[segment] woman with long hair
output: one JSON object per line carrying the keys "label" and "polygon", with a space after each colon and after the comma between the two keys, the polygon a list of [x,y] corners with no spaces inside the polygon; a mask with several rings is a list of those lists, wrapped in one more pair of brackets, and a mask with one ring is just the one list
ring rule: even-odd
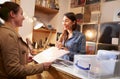
{"label": "woman with long hair", "polygon": [[70,53],[66,55],[65,55],[61,58],[72,61],[74,60],[74,55],[77,54],[85,54],[86,52],[86,40],[85,35],[84,35],[76,29],[77,27],[77,22],[75,14],[72,12],[67,12],[69,13],[65,13],[63,18],[63,22],[62,22],[64,30],[62,34],[61,34],[59,39],[56,44],[56,45],[58,48],[62,48],[62,49],[70,51]]}
{"label": "woman with long hair", "polygon": [[28,53],[30,52],[29,47],[26,43],[27,42],[24,42],[22,38],[18,33],[16,29],[17,27],[21,27],[24,19],[23,12],[22,8],[17,4],[13,2],[6,2],[2,4],[0,4],[0,18],[4,20],[5,23],[0,27],[0,79],[26,79],[26,75],[27,76],[35,74],[41,73],[45,70],[49,68],[51,64],[51,62],[47,62],[40,64],[29,65],[26,63],[28,63],[27,59],[28,61]]}

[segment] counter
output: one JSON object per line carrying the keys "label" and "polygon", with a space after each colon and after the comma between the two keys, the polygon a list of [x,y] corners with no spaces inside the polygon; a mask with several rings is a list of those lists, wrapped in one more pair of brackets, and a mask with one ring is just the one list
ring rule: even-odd
{"label": "counter", "polygon": [[[48,70],[43,72],[43,73],[32,76],[27,78],[28,79],[97,79],[95,78],[88,78],[88,75],[86,74],[83,75],[83,72],[79,72],[79,73],[75,71],[74,67],[73,66],[73,65],[58,64],[54,63],[56,64],[52,64],[51,68]],[[117,78],[113,77],[109,77],[111,78],[98,78],[101,79],[120,79],[120,77],[115,77]]]}
{"label": "counter", "polygon": [[44,71],[41,75],[42,76],[38,75],[42,78],[39,79],[89,79],[79,74],[73,72],[73,67],[72,66],[70,67],[63,66],[61,65],[53,64],[52,66],[48,71]]}
{"label": "counter", "polygon": [[84,74],[83,72],[76,72],[74,69],[73,65],[69,66],[57,64],[52,64],[52,66],[48,71],[44,71],[41,75],[41,78],[40,79],[120,79],[120,77],[111,77],[107,78],[109,77],[105,78],[89,78],[91,77],[88,78],[88,74]]}

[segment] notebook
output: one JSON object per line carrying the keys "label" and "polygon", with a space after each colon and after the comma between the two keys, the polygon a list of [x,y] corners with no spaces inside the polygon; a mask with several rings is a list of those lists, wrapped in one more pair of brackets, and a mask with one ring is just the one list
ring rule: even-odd
{"label": "notebook", "polygon": [[51,47],[39,53],[33,57],[33,61],[34,60],[39,63],[48,62],[52,62],[59,58],[60,57],[64,55],[69,53],[70,52],[62,49],[60,49],[56,47]]}

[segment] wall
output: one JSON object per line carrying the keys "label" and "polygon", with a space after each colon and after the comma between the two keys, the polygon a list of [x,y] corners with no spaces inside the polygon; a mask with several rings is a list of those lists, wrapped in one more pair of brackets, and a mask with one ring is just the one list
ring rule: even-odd
{"label": "wall", "polygon": [[[39,18],[37,19],[41,19],[46,25],[52,25],[53,28],[57,29],[58,32],[62,32],[63,28],[62,30],[62,22],[63,14],[67,12],[68,12],[68,7],[69,9],[68,5],[69,7],[69,1],[71,0],[58,0],[59,2],[59,8],[60,8],[58,13],[56,14],[46,14],[38,12],[35,13],[35,15]],[[63,5],[63,3],[64,3],[64,4]]]}
{"label": "wall", "polygon": [[120,13],[120,0],[114,0],[116,1],[111,1],[105,2],[101,4],[101,23],[106,22],[119,21],[120,21],[120,19],[115,18],[116,16],[116,14],[115,13],[119,10]]}
{"label": "wall", "polygon": [[57,30],[57,32],[62,32],[63,28],[62,27],[62,22],[63,14],[69,11],[69,4],[70,0],[58,0],[59,2],[59,9],[60,7],[59,12],[56,16],[55,15],[53,19],[52,17],[52,20],[50,16],[49,20],[50,18],[51,20],[50,21],[49,23],[53,25]]}
{"label": "wall", "polygon": [[50,19],[49,24],[53,25],[53,27],[57,29],[57,32],[62,32],[63,30],[63,26],[62,28],[63,24],[62,26],[62,20],[64,13],[69,12],[74,12],[75,14],[79,13],[83,13],[83,8],[79,7],[75,8],[70,8],[70,6],[71,0],[59,0],[59,6],[60,8],[59,13],[55,16],[53,16],[55,17],[51,19],[51,17],[48,19]]}
{"label": "wall", "polygon": [[62,26],[62,20],[64,13],[69,12],[71,11],[75,13],[79,13],[83,11],[84,10],[80,7],[74,8],[70,8],[70,4],[71,0],[58,0],[59,2],[59,8],[60,8],[58,13],[55,15],[48,14],[48,15],[40,13],[36,13],[37,16],[45,23],[47,24],[45,25],[52,25],[56,30],[57,28],[57,32],[62,32],[63,30],[63,26],[62,28],[63,24]]}
{"label": "wall", "polygon": [[[21,0],[20,4],[22,8],[24,13],[25,19],[23,22],[23,26],[19,28],[19,32],[21,36],[22,36],[24,40],[27,38],[29,38],[32,42],[32,38],[33,26],[33,20],[32,19],[34,15],[34,12],[35,0]],[[28,4],[28,2],[29,2],[29,3]],[[27,5],[26,6],[26,4],[27,4]]]}
{"label": "wall", "polygon": [[[60,9],[58,13],[56,14],[45,14],[41,12],[35,12],[35,16],[39,17],[36,19],[41,20],[43,21],[41,22],[43,22],[47,25],[52,25],[53,28],[57,30],[57,32],[62,32],[63,28],[62,27],[62,22],[63,14],[69,11],[68,8],[69,10],[69,1],[71,0],[59,0],[59,7]],[[39,42],[39,41],[41,38],[43,42],[47,35],[48,38],[49,34],[50,33],[44,33],[40,32],[42,33],[38,32],[34,32],[33,40]],[[50,37],[50,42],[48,43],[54,43],[55,45],[56,39],[56,33],[53,33]]]}

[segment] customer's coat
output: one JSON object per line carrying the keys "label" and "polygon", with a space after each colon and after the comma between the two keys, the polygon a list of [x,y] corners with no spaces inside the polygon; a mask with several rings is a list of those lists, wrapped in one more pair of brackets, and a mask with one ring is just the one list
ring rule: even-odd
{"label": "customer's coat", "polygon": [[[27,44],[23,41],[19,34],[11,27],[7,27],[11,25],[10,24],[6,24],[2,26],[0,26],[0,79],[21,79],[25,79],[26,75],[29,75],[37,73],[41,73],[43,70],[44,69],[42,64],[34,65],[27,65],[27,57],[28,59],[27,55],[29,51]],[[22,75],[22,78],[21,77]]]}

